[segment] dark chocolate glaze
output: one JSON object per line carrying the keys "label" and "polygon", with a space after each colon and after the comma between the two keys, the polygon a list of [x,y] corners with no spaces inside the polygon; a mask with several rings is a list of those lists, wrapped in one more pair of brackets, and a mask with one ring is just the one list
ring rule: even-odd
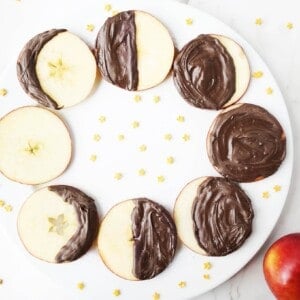
{"label": "dark chocolate glaze", "polygon": [[131,214],[134,246],[134,260],[133,273],[136,278],[143,280],[152,278],[164,270],[172,260],[175,254],[177,242],[177,237],[176,228],[173,220],[169,213],[160,205],[146,198],[140,198],[138,199],[134,199],[135,207]]}
{"label": "dark chocolate glaze", "polygon": [[35,36],[30,40],[27,43],[22,50],[18,58],[17,63],[17,76],[21,86],[28,95],[34,99],[40,104],[46,107],[54,109],[61,109],[55,101],[43,91],[40,84],[35,70],[36,66],[37,58],[41,50],[45,44],[58,34],[67,30],[65,29],[51,29],[53,30],[46,31]]}
{"label": "dark chocolate glaze", "polygon": [[220,41],[211,35],[201,34],[184,46],[175,59],[173,75],[174,81],[178,91],[187,102],[199,108],[214,109],[220,109],[230,100],[235,92],[236,78],[234,62],[232,58]]}
{"label": "dark chocolate glaze", "polygon": [[209,256],[224,256],[234,251],[239,248],[250,234],[252,230],[252,220],[254,215],[250,199],[240,187],[235,183],[220,177],[209,177],[201,183],[198,188],[196,197],[193,203],[192,214],[194,229],[194,234],[199,245]]}
{"label": "dark chocolate glaze", "polygon": [[56,256],[55,259],[57,263],[69,262],[75,260],[84,254],[89,249],[93,242],[97,234],[99,226],[99,219],[96,206],[94,200],[85,194],[81,191],[73,187],[64,185],[55,185],[47,187],[49,190],[56,193],[66,202],[74,206],[75,210],[77,214],[79,225],[77,230],[67,243],[67,244],[62,247]]}
{"label": "dark chocolate glaze", "polygon": [[250,182],[259,180],[271,175],[276,171],[284,159],[286,154],[286,138],[283,130],[277,119],[262,107],[251,104],[242,104],[218,115],[213,124],[208,134],[207,143],[207,150],[209,158],[216,170],[225,177],[238,182]]}
{"label": "dark chocolate glaze", "polygon": [[131,90],[137,90],[138,84],[137,52],[136,45],[136,38],[135,15],[134,11],[125,11],[107,19],[103,26],[101,28],[96,39],[95,52],[97,63],[103,77],[108,81],[124,89]]}

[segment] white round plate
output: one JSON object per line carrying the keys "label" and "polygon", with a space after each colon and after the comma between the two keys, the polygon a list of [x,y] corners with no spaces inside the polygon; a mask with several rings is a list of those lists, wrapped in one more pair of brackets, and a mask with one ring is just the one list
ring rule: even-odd
{"label": "white round plate", "polygon": [[[253,232],[240,249],[224,257],[202,257],[180,244],[174,260],[166,270],[154,279],[138,282],[132,282],[121,279],[109,271],[100,259],[95,246],[83,257],[72,263],[57,265],[40,261],[29,255],[19,240],[16,228],[16,220],[20,206],[35,188],[11,182],[0,175],[0,197],[15,208],[10,214],[1,209],[0,225],[13,240],[25,257],[62,287],[62,296],[55,299],[116,299],[111,292],[115,289],[121,289],[120,299],[151,299],[155,292],[159,293],[162,299],[189,299],[208,291],[227,280],[244,266],[255,254],[265,241],[274,227],[285,203],[290,183],[293,161],[293,147],[290,123],[285,103],[278,87],[268,68],[259,56],[245,40],[227,26],[214,18],[196,9],[176,2],[139,0],[133,1],[111,1],[112,10],[108,12],[104,9],[105,3],[96,0],[76,1],[61,1],[59,9],[50,7],[46,18],[44,13],[39,19],[29,21],[22,30],[23,34],[18,39],[18,45],[12,61],[0,81],[2,86],[8,89],[8,95],[2,98],[0,117],[17,107],[36,104],[21,89],[16,76],[15,65],[18,53],[27,40],[37,33],[53,28],[66,28],[80,36],[92,47],[99,29],[107,17],[114,11],[138,9],[151,13],[164,23],[170,31],[178,49],[201,33],[215,33],[229,36],[239,43],[245,50],[253,71],[261,70],[264,74],[262,78],[252,79],[248,90],[241,101],[260,105],[277,117],[286,132],[287,140],[287,156],[280,168],[275,174],[261,181],[241,185],[251,199],[255,214],[253,225]],[[177,196],[184,185],[193,179],[202,176],[219,176],[208,160],[205,144],[207,132],[218,112],[198,109],[186,103],[179,95],[170,76],[167,80],[157,87],[139,93],[124,91],[102,80],[95,88],[93,93],[87,100],[76,106],[58,112],[66,121],[70,128],[74,141],[74,155],[71,165],[63,175],[48,184],[67,184],[80,188],[96,200],[101,218],[115,204],[123,200],[141,196],[150,198],[164,205],[171,212]],[[76,284],[81,281],[87,285],[83,292],[76,288]],[[92,33],[85,29],[88,23],[95,24],[95,29]],[[203,263],[208,261],[213,265],[209,271],[203,269]],[[175,158],[174,164],[167,164],[165,159],[170,156]],[[145,176],[138,176],[138,169],[146,169]],[[114,178],[115,173],[122,173],[123,177],[120,181]],[[183,289],[178,286],[179,281],[184,281],[188,284]],[[190,17],[194,22],[189,27],[184,21]],[[170,141],[164,140],[164,135],[169,133],[173,136]],[[272,188],[277,184],[283,188],[278,193]],[[141,102],[135,102],[133,97],[137,94],[141,96]],[[94,134],[99,134],[102,138],[97,142],[93,140]],[[271,87],[274,92],[270,95],[266,94],[266,87]],[[165,182],[158,183],[157,176],[164,176]],[[261,197],[264,191],[269,192],[269,199]],[[142,145],[147,145],[147,150],[143,152],[138,148]],[[131,127],[135,120],[141,125],[137,128]],[[152,100],[156,96],[160,96],[160,102],[156,103]],[[105,116],[106,122],[99,122],[99,116]],[[184,116],[184,122],[178,122],[177,116]],[[185,134],[190,136],[190,140],[186,141],[182,138]],[[124,141],[117,140],[120,134],[125,136]],[[89,160],[92,154],[97,156],[96,161]],[[205,273],[210,274],[210,279],[202,278]]]}

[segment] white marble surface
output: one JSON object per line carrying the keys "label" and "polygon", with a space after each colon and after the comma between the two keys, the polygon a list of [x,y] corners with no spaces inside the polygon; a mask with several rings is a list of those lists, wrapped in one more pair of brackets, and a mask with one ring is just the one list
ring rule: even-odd
{"label": "white marble surface", "polygon": [[[267,247],[280,236],[292,232],[300,231],[300,211],[299,207],[300,189],[298,185],[300,167],[297,152],[299,147],[300,123],[300,103],[298,87],[300,64],[299,54],[300,50],[300,37],[299,0],[276,1],[272,0],[191,0],[189,1],[181,1],[207,12],[229,25],[243,36],[258,52],[267,63],[276,78],[285,98],[290,115],[294,136],[296,158],[293,178],[287,202],[280,219],[270,238],[256,256],[241,271],[228,281],[205,295],[199,296],[197,300],[255,299],[257,300],[274,299],[264,280],[262,270],[262,259]],[[0,229],[0,276],[4,281],[0,288],[0,299],[9,300],[37,300],[44,299],[69,300],[60,295],[59,289],[42,274],[36,270],[17,253],[6,235]],[[28,18],[32,18],[43,9],[42,1],[34,0],[0,0],[0,74],[9,60],[22,25]],[[257,26],[253,23],[258,16],[262,18],[263,22],[262,26]],[[295,25],[291,31],[286,28],[287,22],[291,22]]]}

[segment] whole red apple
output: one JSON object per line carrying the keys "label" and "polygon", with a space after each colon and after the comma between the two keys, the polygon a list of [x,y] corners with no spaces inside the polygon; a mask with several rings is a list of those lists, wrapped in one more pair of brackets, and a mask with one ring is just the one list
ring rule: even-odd
{"label": "whole red apple", "polygon": [[264,256],[263,267],[265,278],[271,290],[278,300],[300,300],[300,233],[292,233],[281,238],[271,245]]}

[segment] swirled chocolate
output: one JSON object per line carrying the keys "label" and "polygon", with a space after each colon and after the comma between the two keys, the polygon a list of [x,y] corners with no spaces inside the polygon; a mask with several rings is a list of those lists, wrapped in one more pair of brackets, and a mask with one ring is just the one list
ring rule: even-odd
{"label": "swirled chocolate", "polygon": [[46,31],[35,36],[30,40],[27,43],[22,50],[18,58],[17,63],[17,76],[23,90],[40,104],[46,107],[56,109],[61,109],[56,102],[42,90],[42,89],[35,70],[36,66],[37,58],[39,53],[45,44],[58,34],[67,30],[65,29],[51,29],[53,30]]}
{"label": "swirled chocolate", "polygon": [[132,222],[134,255],[134,259],[133,274],[140,280],[148,279],[152,278],[164,270],[172,260],[175,254],[177,240],[175,224],[169,213],[160,205],[146,198],[134,199],[135,207],[131,214]]}
{"label": "swirled chocolate", "polygon": [[84,254],[89,249],[93,242],[97,234],[98,229],[99,225],[99,220],[94,200],[79,190],[73,187],[64,185],[55,185],[47,187],[49,190],[56,193],[66,202],[74,206],[77,216],[79,225],[77,231],[73,235],[65,246],[63,246],[56,256],[55,259],[57,263],[72,261],[78,258]]}
{"label": "swirled chocolate", "polygon": [[120,87],[131,91],[133,90],[137,90],[138,82],[137,54],[136,43],[136,32],[134,11],[125,11],[107,19],[103,26],[101,28],[96,39],[95,52],[98,65],[103,77],[108,81]]}
{"label": "swirled chocolate", "polygon": [[225,177],[238,182],[250,182],[259,180],[271,175],[277,170],[284,159],[286,154],[286,139],[284,131],[276,118],[263,108],[259,106],[251,104],[237,105],[219,114],[215,120],[208,134],[207,143],[207,150],[209,158],[216,170]]}
{"label": "swirled chocolate", "polygon": [[234,251],[239,248],[250,234],[252,229],[252,220],[254,215],[250,200],[243,190],[237,184],[232,182],[227,179],[215,177],[209,177],[201,183],[198,188],[196,197],[194,200],[192,208],[192,215],[195,237],[200,247],[210,256],[224,256]]}
{"label": "swirled chocolate", "polygon": [[184,46],[175,59],[173,75],[174,81],[178,91],[187,102],[199,108],[214,109],[220,109],[231,99],[235,92],[236,82],[236,76],[235,67],[233,59],[221,42],[215,37],[205,34],[201,34]]}

